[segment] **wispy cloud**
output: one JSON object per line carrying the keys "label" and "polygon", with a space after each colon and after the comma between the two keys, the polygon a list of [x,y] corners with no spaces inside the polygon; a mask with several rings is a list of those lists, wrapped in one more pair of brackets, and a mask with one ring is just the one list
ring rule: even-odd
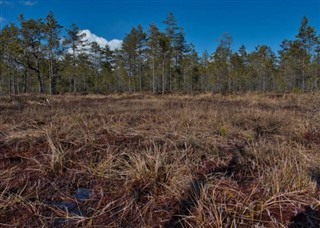
{"label": "wispy cloud", "polygon": [[26,6],[33,6],[37,4],[39,2],[35,1],[31,1],[29,0],[27,1],[21,1],[22,4]]}
{"label": "wispy cloud", "polygon": [[1,23],[7,20],[3,17],[0,17],[0,23]]}

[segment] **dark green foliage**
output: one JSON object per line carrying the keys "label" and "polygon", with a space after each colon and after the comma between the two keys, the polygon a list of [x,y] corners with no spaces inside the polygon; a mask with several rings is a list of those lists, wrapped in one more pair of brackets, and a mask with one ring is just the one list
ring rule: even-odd
{"label": "dark green foliage", "polygon": [[165,28],[162,32],[156,24],[151,24],[146,32],[141,25],[134,27],[125,35],[121,49],[111,51],[108,45],[104,47],[95,42],[90,43],[85,40],[85,34],[75,23],[66,29],[66,37],[61,37],[62,27],[55,18],[53,13],[49,12],[45,19],[25,19],[23,15],[19,15],[19,25],[9,24],[3,27],[0,35],[1,41],[0,58],[0,94],[13,94],[35,92],[52,94],[70,92],[85,92],[96,93],[148,91],[155,93],[164,93],[174,91],[208,91],[228,93],[242,91],[277,91],[281,92],[296,91],[313,91],[318,90],[320,82],[320,40],[314,27],[310,26],[307,18],[303,17],[295,39],[283,41],[278,56],[267,45],[259,45],[249,54],[243,44],[238,51],[233,51],[232,37],[225,32],[220,39],[217,47],[211,55],[206,51],[199,57],[193,45],[186,42],[183,28],[179,27],[174,15],[170,12],[164,22]]}

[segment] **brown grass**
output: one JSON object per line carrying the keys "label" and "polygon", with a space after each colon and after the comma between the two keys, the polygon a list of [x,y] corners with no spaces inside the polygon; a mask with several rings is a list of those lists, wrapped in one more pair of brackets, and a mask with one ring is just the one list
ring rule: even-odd
{"label": "brown grass", "polygon": [[[90,227],[104,226],[111,227],[292,227],[320,225],[320,201],[319,193],[320,183],[320,94],[288,94],[281,96],[274,94],[250,94],[238,95],[200,94],[181,95],[121,94],[110,95],[62,96],[44,97],[28,95],[16,97],[0,97],[0,226],[50,227],[54,226],[71,227],[77,226]],[[87,189],[91,193],[84,201],[75,196],[77,189]],[[57,204],[74,205],[63,206]]]}

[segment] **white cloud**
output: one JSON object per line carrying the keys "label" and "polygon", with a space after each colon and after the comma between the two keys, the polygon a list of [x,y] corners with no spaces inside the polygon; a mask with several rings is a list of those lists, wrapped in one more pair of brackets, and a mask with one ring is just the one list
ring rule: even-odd
{"label": "white cloud", "polygon": [[29,1],[21,1],[22,4],[26,6],[33,6],[37,4],[37,1],[33,1],[27,0]]}
{"label": "white cloud", "polygon": [[[80,30],[79,34],[85,34],[85,35],[82,40],[83,41],[84,41],[85,46],[79,47],[77,49],[76,54],[85,53],[89,54],[90,52],[90,44],[94,42],[95,42],[102,48],[103,48],[107,45],[109,46],[110,50],[115,51],[113,50],[120,49],[121,49],[122,45],[122,40],[114,39],[113,39],[109,41],[102,37],[100,37],[90,31],[91,30],[86,29],[84,30]],[[72,49],[70,48],[66,51],[70,54],[72,54]]]}
{"label": "white cloud", "polygon": [[0,17],[0,23],[5,21],[7,20],[3,17]]}
{"label": "white cloud", "polygon": [[117,39],[113,39],[108,42],[108,46],[109,46],[111,50],[121,49],[122,45],[122,42],[124,41]]}
{"label": "white cloud", "polygon": [[114,39],[113,39],[109,41],[102,37],[100,37],[90,31],[91,30],[86,29],[80,31],[80,34],[86,34],[86,35],[83,39],[83,40],[87,40],[88,43],[96,42],[100,47],[104,47],[107,45],[109,46],[111,50],[113,50],[120,49],[122,45],[122,40]]}

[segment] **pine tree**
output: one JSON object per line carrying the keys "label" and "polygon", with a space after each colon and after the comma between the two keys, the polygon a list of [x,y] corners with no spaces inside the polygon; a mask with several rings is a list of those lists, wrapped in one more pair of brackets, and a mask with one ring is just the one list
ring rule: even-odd
{"label": "pine tree", "polygon": [[[143,64],[143,60],[144,50],[146,35],[143,31],[142,26],[140,25],[136,28],[132,28],[130,32],[131,33],[126,34],[125,38],[123,40],[122,48],[124,52],[124,58],[126,65],[130,82],[133,81],[133,86],[135,92],[136,85],[137,80],[136,79],[139,74],[138,86],[140,91],[142,90],[142,84]],[[131,86],[130,89],[131,91]]]}
{"label": "pine tree", "polygon": [[152,77],[152,89],[153,93],[157,93],[159,89],[158,84],[158,76],[157,78],[158,71],[157,64],[158,66],[159,59],[161,56],[160,44],[159,39],[161,34],[158,28],[155,24],[150,24],[149,28],[148,41],[147,43],[148,47],[148,55],[150,59],[151,63]]}
{"label": "pine tree", "polygon": [[254,75],[256,86],[255,85],[256,90],[262,91],[266,91],[271,89],[272,87],[272,82],[274,74],[275,68],[275,55],[272,51],[271,48],[265,45],[261,45],[256,47],[254,52],[250,54],[250,63],[254,73]]}
{"label": "pine tree", "polygon": [[187,45],[185,39],[184,31],[183,28],[178,26],[174,14],[171,12],[169,12],[166,19],[163,22],[166,26],[165,30],[170,42],[169,59],[170,57],[171,61],[169,68],[170,69],[169,74],[169,90],[171,91],[174,87],[181,90],[182,88],[183,82],[183,78],[181,66],[182,61],[183,57],[187,50]]}
{"label": "pine tree", "polygon": [[209,85],[208,74],[209,74],[208,69],[210,58],[209,54],[207,50],[205,50],[202,54],[201,58],[200,59],[200,91],[207,91],[209,89]]}
{"label": "pine tree", "polygon": [[107,45],[103,48],[101,50],[101,64],[100,62],[101,68],[101,74],[103,78],[103,83],[107,92],[113,92],[114,90],[114,85],[116,84],[114,75],[113,70],[114,72],[114,67],[113,67],[115,63],[114,52],[110,50],[110,48],[107,43]]}
{"label": "pine tree", "polygon": [[170,54],[169,56],[170,50],[170,40],[168,36],[164,33],[159,33],[159,44],[161,59],[162,71],[161,76],[162,74],[161,81],[162,92],[163,94],[168,90],[167,85],[167,69],[170,68]]}
{"label": "pine tree", "polygon": [[92,42],[90,45],[90,54],[89,59],[93,68],[94,72],[94,89],[95,93],[98,93],[99,91],[98,87],[99,83],[99,72],[101,68],[102,56],[102,50],[100,46],[99,46],[97,42]]}
{"label": "pine tree", "polygon": [[199,69],[198,65],[199,63],[199,58],[197,53],[195,50],[195,46],[191,43],[188,48],[188,51],[184,56],[182,60],[183,80],[183,90],[185,91],[189,91],[191,92],[195,90],[200,90]]}
{"label": "pine tree", "polygon": [[234,91],[243,91],[247,89],[247,85],[249,85],[249,81],[247,73],[247,58],[248,58],[246,49],[244,45],[241,45],[238,51],[234,53],[231,55],[230,64],[230,75],[232,83],[232,87]]}
{"label": "pine tree", "polygon": [[[23,55],[24,51],[21,45],[21,40],[19,37],[20,31],[18,27],[11,23],[5,26],[2,30],[0,35],[1,37],[1,89],[2,93],[7,93],[9,94],[18,92],[17,86],[18,86],[15,82],[17,77],[16,73],[19,68],[23,68],[26,72],[27,67],[23,60]],[[27,75],[25,74],[23,89],[25,93],[27,90]]]}
{"label": "pine tree", "polygon": [[44,60],[43,51],[43,47],[41,42],[43,38],[44,25],[42,19],[35,20],[31,19],[25,20],[23,15],[19,15],[19,20],[21,27],[20,31],[21,35],[21,42],[24,54],[24,62],[19,62],[35,72],[36,72],[37,77],[39,85],[39,92],[44,94],[44,81],[43,76],[41,70],[41,65]]}
{"label": "pine tree", "polygon": [[57,58],[60,52],[61,52],[60,45],[60,39],[61,41],[60,34],[62,26],[60,25],[59,25],[52,12],[49,12],[46,18],[45,17],[44,32],[44,36],[46,43],[46,48],[48,52],[49,64],[49,90],[50,94],[56,94],[56,76],[55,71]]}
{"label": "pine tree", "polygon": [[229,34],[225,33],[224,33],[220,39],[219,41],[219,45],[218,46],[213,54],[213,66],[212,64],[213,72],[213,81],[216,85],[216,90],[224,92],[231,91],[231,87],[230,68],[230,59],[232,54],[231,49],[232,38]]}
{"label": "pine tree", "polygon": [[77,51],[78,51],[83,47],[85,42],[86,42],[84,39],[86,35],[85,33],[80,33],[80,30],[77,25],[73,24],[71,24],[71,25],[67,30],[67,35],[63,43],[71,52],[73,63],[72,62],[73,68],[73,74],[70,80],[70,92],[76,92],[76,86],[77,68]]}

